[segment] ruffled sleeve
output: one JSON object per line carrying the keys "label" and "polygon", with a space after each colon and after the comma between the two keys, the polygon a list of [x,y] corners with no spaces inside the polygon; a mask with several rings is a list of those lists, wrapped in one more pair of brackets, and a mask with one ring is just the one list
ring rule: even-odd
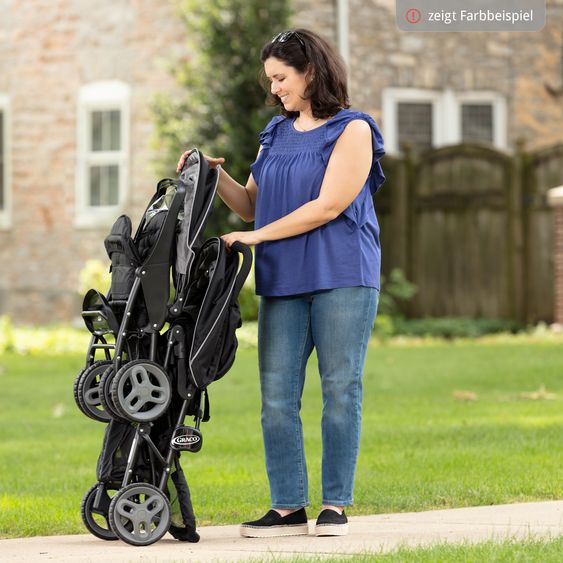
{"label": "ruffled sleeve", "polygon": [[265,159],[267,158],[268,154],[275,131],[275,129],[280,122],[284,119],[284,116],[274,116],[271,120],[260,134],[259,137],[260,145],[262,148],[255,162],[250,166],[253,177],[256,183],[259,184],[261,170]]}
{"label": "ruffled sleeve", "polygon": [[385,177],[379,161],[385,153],[382,136],[378,126],[372,117],[365,113],[348,110],[341,110],[338,114],[328,121],[326,125],[326,130],[325,143],[322,151],[322,155],[325,166],[327,165],[336,142],[346,126],[351,120],[360,119],[367,121],[370,126],[372,133],[373,159],[371,169],[368,178],[368,183],[371,194],[375,194],[384,182]]}

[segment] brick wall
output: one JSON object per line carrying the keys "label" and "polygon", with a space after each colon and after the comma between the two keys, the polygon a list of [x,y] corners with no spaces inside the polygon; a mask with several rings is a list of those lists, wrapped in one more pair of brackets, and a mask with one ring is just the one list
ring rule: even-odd
{"label": "brick wall", "polygon": [[336,1],[318,0],[293,0],[292,5],[294,12],[292,19],[290,23],[292,27],[300,27],[313,30],[321,34],[335,46],[337,42]]}
{"label": "brick wall", "polygon": [[551,96],[544,83],[563,88],[562,48],[563,0],[548,0],[548,15],[546,27],[538,33],[411,33],[398,30],[395,23],[395,3],[389,0],[349,0],[350,16],[351,89],[354,106],[380,118],[381,91],[387,87],[417,88],[443,90],[448,87],[455,91],[474,90],[493,90],[505,96],[507,101],[509,147],[514,148],[517,137],[525,138],[530,149],[550,145],[563,140],[563,96]]}
{"label": "brick wall", "polygon": [[13,199],[12,229],[0,232],[0,313],[11,314],[16,322],[51,322],[67,320],[78,313],[76,292],[79,272],[87,258],[106,258],[102,243],[108,228],[76,230],[73,225],[74,216],[77,128],[77,96],[81,85],[97,80],[121,80],[131,87],[130,169],[128,211],[137,217],[154,187],[155,177],[149,167],[154,154],[149,147],[149,138],[153,127],[149,115],[149,103],[154,92],[174,89],[174,83],[162,66],[164,59],[181,55],[184,50],[184,26],[174,15],[170,3],[156,0],[26,0],[15,2],[2,2],[0,25],[0,93],[9,93],[11,99]]}
{"label": "brick wall", "polygon": [[[350,54],[350,90],[353,107],[366,111],[381,121],[381,94],[385,87],[417,88],[442,91],[447,88],[462,92],[468,90],[493,90],[505,96],[508,101],[508,144],[513,149],[517,138],[526,138],[528,149],[551,145],[562,140],[563,116],[563,95],[557,96],[550,94],[546,85],[554,89],[563,88],[562,34],[563,18],[563,0],[547,0],[548,17],[544,29],[536,33],[414,33],[399,31],[395,23],[395,2],[391,0],[349,0]],[[336,0],[296,0],[293,4],[295,11],[293,25],[301,27],[308,27],[322,34],[336,45]]]}

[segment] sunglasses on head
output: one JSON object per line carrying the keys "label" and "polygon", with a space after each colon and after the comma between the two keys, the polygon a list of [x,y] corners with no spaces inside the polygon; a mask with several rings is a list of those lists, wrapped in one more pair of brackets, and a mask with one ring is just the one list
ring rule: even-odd
{"label": "sunglasses on head", "polygon": [[297,32],[292,30],[288,30],[278,34],[272,39],[271,43],[285,43],[289,41],[293,38],[296,38],[299,42],[302,48],[304,54],[306,54],[305,43],[301,35]]}

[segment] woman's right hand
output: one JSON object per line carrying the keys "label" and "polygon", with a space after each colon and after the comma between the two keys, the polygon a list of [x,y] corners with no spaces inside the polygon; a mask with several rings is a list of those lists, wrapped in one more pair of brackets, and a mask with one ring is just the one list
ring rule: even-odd
{"label": "woman's right hand", "polygon": [[[203,155],[210,168],[214,168],[218,165],[222,165],[226,160],[222,157],[217,158],[206,156],[208,155]],[[191,154],[192,150],[190,150],[183,153],[180,158],[177,167],[176,172],[179,173],[182,169],[187,158]]]}

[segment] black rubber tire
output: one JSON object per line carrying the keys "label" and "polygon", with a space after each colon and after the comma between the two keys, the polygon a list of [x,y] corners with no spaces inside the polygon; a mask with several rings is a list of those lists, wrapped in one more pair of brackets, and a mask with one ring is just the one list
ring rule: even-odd
{"label": "black rubber tire", "polygon": [[100,401],[103,407],[113,419],[119,422],[131,422],[124,418],[117,410],[112,401],[111,392],[111,388],[114,371],[113,364],[104,371],[100,380]]}
{"label": "black rubber tire", "polygon": [[[154,485],[142,483],[132,483],[119,491],[113,498],[110,504],[109,511],[109,519],[111,528],[118,537],[127,543],[134,546],[145,546],[153,544],[164,536],[169,530],[171,522],[171,508],[169,500],[163,492]],[[155,529],[151,531],[147,537],[141,538],[135,536],[131,520],[127,521],[127,518],[119,514],[117,508],[119,503],[126,499],[131,498],[132,503],[139,503],[139,495],[148,493],[146,492],[159,496],[163,504],[162,508],[158,515]]]}
{"label": "black rubber tire", "polygon": [[106,522],[107,527],[105,528],[95,521],[93,516],[92,507],[96,494],[98,488],[100,484],[96,482],[87,492],[83,498],[81,505],[81,516],[85,526],[89,532],[98,538],[107,541],[113,541],[118,539],[118,536],[112,531],[109,518],[109,507],[111,503],[111,500],[104,485],[104,494],[108,496],[104,505],[107,505],[108,512],[104,511],[95,513],[104,518]]}
{"label": "black rubber tire", "polygon": [[[104,410],[99,410],[86,403],[85,397],[85,393],[94,388],[91,384],[91,380],[89,388],[87,388],[87,382],[92,379],[94,372],[96,378],[101,376],[107,367],[113,363],[109,360],[100,360],[95,362],[83,372],[78,382],[77,395],[78,400],[81,406],[81,410],[90,418],[99,422],[108,423],[111,419],[110,415]],[[98,380],[94,387],[99,387],[100,381]]]}
{"label": "black rubber tire", "polygon": [[87,368],[82,368],[78,373],[74,381],[73,389],[74,399],[77,406],[80,411],[87,416],[89,415],[83,410],[83,409],[78,397],[78,387],[80,380],[80,379],[84,372]]}
{"label": "black rubber tire", "polygon": [[[161,417],[167,410],[172,397],[172,387],[170,381],[163,368],[158,364],[149,360],[140,359],[130,362],[123,366],[112,379],[111,392],[111,399],[116,409],[127,421],[144,423],[153,421]],[[119,394],[119,390],[122,379],[128,377],[127,372],[138,365],[142,365],[154,368],[163,373],[165,377],[167,396],[166,400],[157,407],[141,412],[141,414],[131,413],[126,410],[126,406],[121,404]]]}

